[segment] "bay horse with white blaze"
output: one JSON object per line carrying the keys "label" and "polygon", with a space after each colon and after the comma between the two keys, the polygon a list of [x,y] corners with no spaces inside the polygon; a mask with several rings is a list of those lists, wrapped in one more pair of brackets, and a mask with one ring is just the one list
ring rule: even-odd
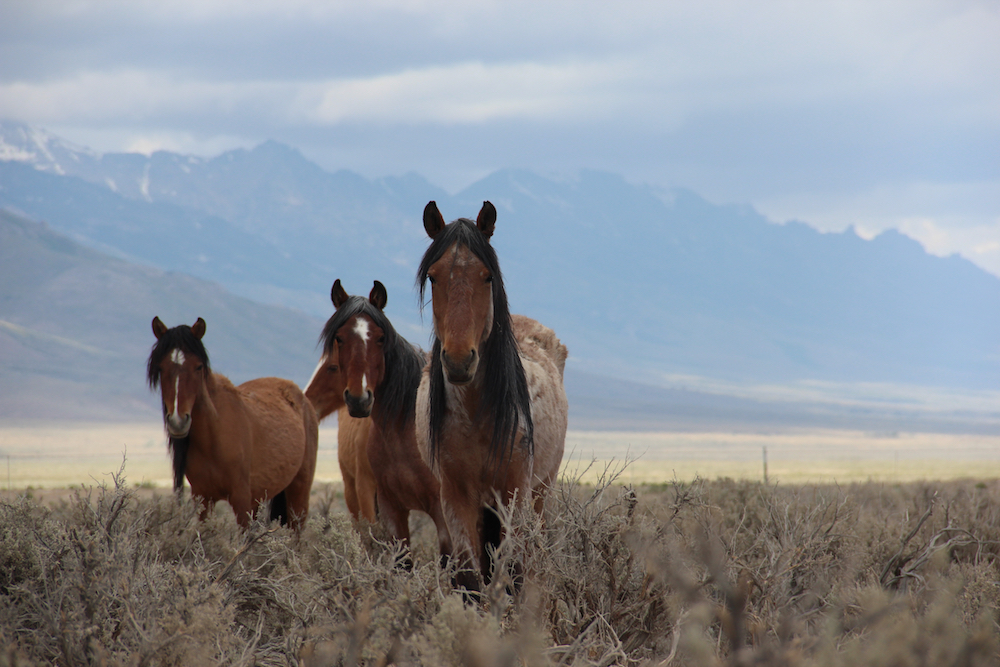
{"label": "bay horse with white blaze", "polygon": [[[323,335],[320,340],[324,347],[320,361],[308,383],[304,393],[315,408],[320,422],[331,414],[337,412],[338,428],[338,463],[343,477],[345,502],[355,520],[362,518],[371,523],[377,522],[376,501],[376,482],[367,455],[367,446],[371,424],[370,417],[356,418],[351,416],[345,402],[346,376],[339,360],[339,345],[335,342],[327,348]],[[336,311],[348,298],[337,279],[331,291],[331,298]]]}
{"label": "bay horse with white blaze", "polygon": [[[372,417],[367,447],[367,458],[376,482],[376,495],[379,518],[387,522],[395,537],[409,547],[410,534],[408,520],[411,511],[418,510],[429,515],[437,528],[440,554],[444,563],[450,552],[449,532],[441,508],[438,480],[422,458],[417,445],[415,427],[415,403],[422,372],[427,360],[425,354],[398,334],[383,311],[388,298],[384,286],[376,280],[368,299],[358,296],[348,296],[337,279],[332,288],[337,309],[323,329],[324,350],[337,349],[346,384],[343,396],[351,416],[357,418]],[[412,563],[408,555],[405,565]]]}
{"label": "bay horse with white blaze", "polygon": [[529,318],[510,314],[497,256],[489,242],[495,228],[496,209],[486,201],[475,222],[462,218],[447,225],[433,200],[424,208],[423,224],[432,241],[421,262],[417,278],[422,302],[427,281],[431,284],[434,330],[432,358],[421,380],[417,400],[417,434],[419,446],[441,481],[441,500],[453,544],[453,553],[464,568],[456,582],[474,591],[491,576],[486,544],[499,545],[501,530],[495,508],[497,496],[503,504],[531,499],[537,513],[543,510],[545,492],[556,480],[563,453],[569,411],[562,377],[568,351],[550,329]]}
{"label": "bay horse with white blaze", "polygon": [[151,323],[156,340],[147,363],[147,380],[151,389],[160,388],[165,426],[173,461],[174,489],[180,491],[187,477],[193,495],[203,499],[202,519],[218,499],[230,502],[240,526],[246,528],[259,504],[271,500],[270,516],[300,531],[306,520],[317,455],[318,429],[317,413],[294,382],[277,378],[258,378],[235,387],[225,376],[212,372],[202,339],[207,326],[200,317],[193,326],[183,325],[168,329],[157,316]]}

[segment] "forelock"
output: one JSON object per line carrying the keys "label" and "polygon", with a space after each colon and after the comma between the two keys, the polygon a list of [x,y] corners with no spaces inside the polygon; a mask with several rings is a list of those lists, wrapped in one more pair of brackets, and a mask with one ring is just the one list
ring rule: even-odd
{"label": "forelock", "polygon": [[194,336],[189,325],[181,325],[169,329],[161,335],[151,349],[150,355],[147,363],[147,381],[150,387],[154,389],[158,386],[160,378],[160,363],[177,349],[186,354],[192,354],[201,359],[206,371],[210,369],[210,362],[202,340]]}
{"label": "forelock", "polygon": [[444,255],[447,250],[457,243],[465,247],[499,280],[500,271],[497,256],[489,240],[478,228],[475,222],[467,218],[459,218],[446,226],[432,241],[425,253],[418,269],[417,280],[421,302],[423,302],[429,269]]}
{"label": "forelock", "polygon": [[323,347],[324,352],[329,353],[332,349],[338,331],[353,317],[360,314],[366,315],[372,320],[373,324],[381,329],[387,340],[395,338],[396,332],[383,312],[377,308],[364,296],[350,296],[347,302],[341,305],[329,319],[321,332],[319,342]]}

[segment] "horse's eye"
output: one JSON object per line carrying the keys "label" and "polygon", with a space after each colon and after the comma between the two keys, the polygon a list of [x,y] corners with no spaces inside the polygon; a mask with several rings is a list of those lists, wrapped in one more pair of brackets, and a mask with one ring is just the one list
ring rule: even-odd
{"label": "horse's eye", "polygon": [[493,281],[493,277],[492,275],[488,275],[485,280],[485,281],[487,284],[491,284]]}
{"label": "horse's eye", "polygon": [[334,339],[337,344],[339,345],[343,345],[343,340],[341,336],[337,335],[336,335]]}
{"label": "horse's eye", "polygon": [[327,372],[332,373],[337,373],[339,369],[337,365],[329,365],[327,368]]}
{"label": "horse's eye", "polygon": [[385,336],[383,335],[378,337],[377,342],[380,346],[381,345],[385,342]]}
{"label": "horse's eye", "polygon": [[428,275],[428,280],[432,286],[436,283],[436,279],[432,276]]}
{"label": "horse's eye", "polygon": [[202,364],[198,364],[196,367],[196,371],[201,371],[204,369],[204,365]]}

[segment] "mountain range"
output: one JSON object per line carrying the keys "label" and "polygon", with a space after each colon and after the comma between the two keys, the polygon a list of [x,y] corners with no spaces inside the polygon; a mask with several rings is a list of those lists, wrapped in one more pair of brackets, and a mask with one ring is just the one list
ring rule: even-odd
{"label": "mountain range", "polygon": [[[203,291],[174,303],[177,322],[205,316],[211,332],[216,307],[224,337],[241,309],[274,308],[265,318],[303,318],[291,327],[307,334],[270,348],[301,383],[314,362],[316,324],[329,315],[329,284],[340,277],[351,293],[366,293],[376,278],[389,288],[389,314],[408,338],[426,347],[428,333],[416,301],[413,279],[427,241],[419,218],[426,201],[435,199],[446,218],[474,217],[485,199],[497,205],[496,247],[513,310],[536,318],[554,328],[570,349],[570,376],[596,406],[602,379],[619,383],[613,400],[644,394],[640,387],[746,396],[752,387],[924,387],[939,392],[992,392],[1000,385],[1000,280],[960,257],[932,257],[916,242],[892,230],[867,241],[853,232],[821,233],[801,222],[774,224],[746,206],[711,204],[692,192],[636,186],[613,174],[585,170],[570,178],[545,177],[526,170],[503,169],[451,195],[415,174],[370,180],[349,171],[326,172],[292,148],[273,142],[207,159],[161,152],[150,155],[94,153],[29,126],[0,122],[0,203],[6,224],[45,221],[44,232],[99,254],[104,266],[194,282],[216,298],[201,302]],[[84,293],[77,322],[82,328],[101,327],[97,312],[131,331],[146,349],[150,302],[126,303],[107,287],[102,308],[91,308]],[[53,309],[43,296],[13,312],[25,274],[46,272],[19,265],[5,268],[1,320],[22,328],[28,311]],[[92,346],[93,335],[74,337],[61,328],[36,330]],[[237,342],[219,337],[220,348],[238,359]],[[19,371],[31,377],[33,365],[21,364]]]}

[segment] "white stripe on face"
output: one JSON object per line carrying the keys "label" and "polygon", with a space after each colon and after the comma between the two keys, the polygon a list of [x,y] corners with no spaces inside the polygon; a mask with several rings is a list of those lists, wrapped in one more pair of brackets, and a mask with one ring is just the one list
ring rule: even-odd
{"label": "white stripe on face", "polygon": [[178,411],[179,391],[179,375],[175,377],[175,394],[173,411],[173,415],[177,415]]}
{"label": "white stripe on face", "polygon": [[[361,339],[363,346],[363,350],[366,351],[368,339],[370,332],[368,320],[361,317],[358,317],[355,322],[354,333]],[[362,392],[367,392],[367,377],[366,373],[363,373],[362,378]]]}
{"label": "white stripe on face", "polygon": [[175,363],[182,366],[185,362],[186,358],[182,350],[178,349],[174,349],[171,355],[171,360]]}

